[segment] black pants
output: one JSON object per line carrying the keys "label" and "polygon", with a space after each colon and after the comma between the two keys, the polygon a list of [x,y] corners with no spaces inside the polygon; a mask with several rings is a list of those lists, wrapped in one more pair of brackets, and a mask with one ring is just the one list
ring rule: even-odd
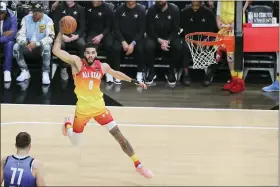
{"label": "black pants", "polygon": [[[110,64],[114,70],[119,70],[121,62],[122,61],[124,56],[126,55],[123,49],[122,44],[119,40],[115,39],[114,42],[113,47],[112,51],[113,49],[112,55],[114,60],[112,64]],[[145,63],[144,65],[145,60],[143,52],[143,39],[142,39],[137,42],[138,43],[134,46],[134,50],[132,54],[129,55],[134,57],[136,62],[137,62],[138,67],[137,68],[137,72],[143,72]],[[129,44],[133,41],[127,41],[128,45]]]}
{"label": "black pants", "polygon": [[153,71],[154,69],[155,53],[156,51],[160,51],[163,53],[164,57],[166,57],[169,63],[171,69],[177,67],[178,64],[180,59],[181,59],[181,54],[182,46],[181,41],[179,37],[177,37],[170,41],[170,45],[169,51],[163,51],[158,41],[155,40],[148,37],[147,37],[145,41],[145,45],[144,50],[145,48],[145,55],[147,60],[147,64],[150,70]]}
{"label": "black pants", "polygon": [[[113,57],[112,52],[113,54],[112,48],[114,41],[113,35],[111,34],[109,34],[102,38],[102,39],[99,45],[98,46],[98,51],[103,50],[105,50],[106,54],[107,63],[109,64],[113,64],[113,59],[114,61]],[[95,36],[100,35],[93,32],[88,34],[87,35],[87,43],[92,43],[92,40]]]}
{"label": "black pants", "polygon": [[[76,49],[78,53],[78,56],[81,58],[83,58],[84,54],[85,40],[83,37],[78,37],[80,38],[76,40],[68,43],[66,43],[62,41],[61,45],[61,49],[64,50],[66,49],[67,52],[67,48]],[[60,64],[61,68],[65,68],[69,65],[68,64],[60,60],[61,63]]]}

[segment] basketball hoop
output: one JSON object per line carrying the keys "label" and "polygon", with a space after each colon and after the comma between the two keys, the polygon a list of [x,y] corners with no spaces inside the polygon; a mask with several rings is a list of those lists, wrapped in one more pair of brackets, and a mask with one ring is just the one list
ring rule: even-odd
{"label": "basketball hoop", "polygon": [[188,45],[192,56],[193,62],[193,68],[196,69],[203,69],[211,65],[212,64],[217,64],[215,54],[217,50],[222,45],[225,49],[226,47],[227,52],[234,52],[234,36],[223,36],[217,33],[207,32],[193,32],[195,33],[186,34],[185,39]]}

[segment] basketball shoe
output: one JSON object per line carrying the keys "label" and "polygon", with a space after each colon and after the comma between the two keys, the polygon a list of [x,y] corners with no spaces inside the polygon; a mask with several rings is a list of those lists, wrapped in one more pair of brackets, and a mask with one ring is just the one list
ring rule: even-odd
{"label": "basketball shoe", "polygon": [[223,90],[228,91],[234,86],[235,86],[235,85],[237,82],[237,77],[232,77],[232,78],[229,82],[224,85]]}
{"label": "basketball shoe", "polygon": [[279,82],[277,79],[275,82],[270,85],[263,88],[261,89],[265,92],[275,92],[279,91]]}
{"label": "basketball shoe", "polygon": [[239,77],[236,81],[236,83],[231,87],[229,91],[232,93],[237,93],[241,92],[245,90],[245,83],[243,79],[239,79]]}
{"label": "basketball shoe", "polygon": [[136,171],[146,178],[152,178],[153,176],[152,170],[151,172],[149,169],[145,168],[144,167],[141,163],[141,166],[138,168],[136,168]]}
{"label": "basketball shoe", "polygon": [[70,127],[68,126],[72,127],[72,121],[71,117],[66,117],[65,120],[64,124],[62,126],[62,134],[65,136],[67,136],[67,129]]}

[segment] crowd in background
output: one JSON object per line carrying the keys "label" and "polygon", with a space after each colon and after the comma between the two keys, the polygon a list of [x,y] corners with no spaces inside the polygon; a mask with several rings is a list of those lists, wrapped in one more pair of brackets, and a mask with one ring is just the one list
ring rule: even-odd
{"label": "crowd in background", "polygon": [[[189,33],[196,32],[218,32],[220,28],[217,22],[217,1],[136,1],[76,1],[8,1],[1,2],[0,13],[1,26],[0,27],[0,48],[4,48],[5,57],[4,64],[4,82],[11,82],[12,61],[14,57],[21,71],[16,80],[21,81],[31,78],[31,75],[24,57],[29,54],[42,56],[42,84],[51,84],[50,72],[51,58],[51,49],[56,35],[59,31],[59,22],[62,17],[68,15],[73,17],[77,20],[78,26],[76,31],[70,35],[63,35],[62,49],[75,48],[79,56],[83,57],[85,43],[92,42],[99,45],[99,49],[106,51],[107,63],[118,71],[124,56],[133,56],[137,65],[137,72],[136,77],[138,81],[145,81],[149,85],[153,83],[156,78],[154,67],[156,53],[161,51],[163,55],[167,60],[170,67],[166,73],[166,79],[169,85],[175,85],[177,81],[180,81],[177,73],[179,69],[183,69],[181,80],[184,85],[189,86],[191,82],[189,67],[191,66],[191,56],[189,48],[184,40],[184,36]],[[210,66],[205,74],[204,85],[209,86],[212,80],[214,71],[214,66]],[[69,76],[67,72],[67,64],[63,62],[59,62],[61,68],[60,75],[63,80],[67,80]],[[270,6],[274,6],[274,2],[258,2],[244,1],[244,11],[251,3],[265,4]],[[121,84],[121,81],[107,74],[106,77],[106,82],[110,83]],[[148,68],[149,72],[146,77],[143,76],[144,67]],[[239,91],[243,91],[243,88],[239,88]],[[27,13],[31,10],[32,14]]]}

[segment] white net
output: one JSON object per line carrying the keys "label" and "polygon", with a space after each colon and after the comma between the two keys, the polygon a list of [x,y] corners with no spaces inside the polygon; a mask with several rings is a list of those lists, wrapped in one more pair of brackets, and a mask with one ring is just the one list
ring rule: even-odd
{"label": "white net", "polygon": [[[188,45],[192,56],[193,62],[193,68],[196,69],[203,69],[207,67],[212,64],[216,64],[216,59],[215,54],[219,46],[220,45],[204,45],[199,43],[193,42],[186,40],[188,41],[186,41]],[[196,35],[192,35],[187,38],[194,41],[213,42],[221,40],[221,38],[217,37],[210,36],[206,36],[202,34],[198,34]]]}

